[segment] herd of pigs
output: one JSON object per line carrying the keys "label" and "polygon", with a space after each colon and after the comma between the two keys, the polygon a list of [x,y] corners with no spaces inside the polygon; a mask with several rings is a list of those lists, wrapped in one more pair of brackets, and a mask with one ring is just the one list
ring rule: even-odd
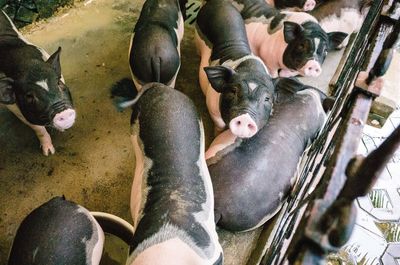
{"label": "herd of pigs", "polygon": [[[17,231],[9,257],[9,265],[34,264],[99,264],[104,242],[103,230],[111,230],[125,238],[130,247],[130,255],[127,264],[223,264],[223,254],[216,231],[216,226],[233,231],[247,231],[262,225],[278,211],[295,181],[294,176],[300,156],[322,127],[332,99],[317,89],[303,84],[293,76],[299,75],[317,77],[321,74],[323,62],[329,50],[338,49],[346,45],[347,35],[361,26],[368,3],[364,0],[328,0],[317,3],[313,0],[291,1],[278,0],[268,4],[263,0],[207,0],[197,14],[195,42],[200,57],[199,81],[211,117],[215,124],[216,138],[205,152],[203,125],[194,104],[188,97],[174,88],[180,65],[180,44],[183,37],[186,0],[147,0],[144,4],[131,41],[129,56],[132,79],[124,79],[114,85],[111,92],[118,108],[132,107],[131,135],[136,161],[131,196],[131,211],[135,233],[110,215],[93,216],[88,210],[61,197],[54,198],[36,209],[25,218]],[[4,12],[0,12],[0,102],[36,132],[44,155],[55,154],[55,149],[45,126],[50,126],[62,131],[72,127],[76,116],[69,90],[65,84],[60,65],[60,48],[50,56],[42,49],[24,39]],[[290,7],[292,11],[282,11],[274,7]]]}

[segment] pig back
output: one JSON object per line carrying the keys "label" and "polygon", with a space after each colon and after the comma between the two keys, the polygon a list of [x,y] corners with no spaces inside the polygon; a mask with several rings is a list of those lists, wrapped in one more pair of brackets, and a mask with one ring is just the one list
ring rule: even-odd
{"label": "pig back", "polygon": [[235,231],[243,231],[252,229],[261,225],[275,214],[279,210],[282,203],[291,186],[291,182],[297,167],[299,159],[308,144],[317,134],[324,122],[325,117],[320,100],[316,93],[309,89],[302,92],[297,93],[292,100],[281,104],[277,104],[274,110],[274,114],[267,125],[253,137],[242,141],[231,151],[222,156],[223,151],[208,160],[210,174],[213,182],[215,201],[215,212],[217,223],[222,228]]}
{"label": "pig back", "polygon": [[143,151],[146,161],[150,161],[148,172],[144,177],[148,192],[144,204],[143,213],[136,229],[132,246],[134,258],[146,248],[178,236],[200,256],[206,258],[212,258],[219,248],[217,245],[215,227],[213,219],[213,199],[210,179],[204,157],[204,137],[201,122],[194,105],[188,97],[178,91],[160,84],[154,86],[146,90],[135,107],[134,111],[137,118],[133,120],[133,128],[139,125],[138,131],[132,133],[139,135],[143,147]]}

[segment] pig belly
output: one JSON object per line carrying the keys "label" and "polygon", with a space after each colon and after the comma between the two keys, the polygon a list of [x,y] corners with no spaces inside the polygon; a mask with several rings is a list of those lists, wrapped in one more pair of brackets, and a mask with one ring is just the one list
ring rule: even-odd
{"label": "pig belly", "polygon": [[178,238],[174,238],[152,246],[146,249],[138,255],[134,261],[129,264],[132,265],[189,265],[204,265],[209,264],[211,265],[211,261],[204,260],[193,250],[184,242]]}

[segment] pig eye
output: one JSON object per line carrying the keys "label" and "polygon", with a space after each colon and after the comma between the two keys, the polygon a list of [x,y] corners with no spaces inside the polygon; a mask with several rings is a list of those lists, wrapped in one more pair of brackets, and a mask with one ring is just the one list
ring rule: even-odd
{"label": "pig eye", "polygon": [[26,94],[25,97],[26,102],[29,104],[34,104],[36,100],[36,97],[32,94]]}
{"label": "pig eye", "polygon": [[270,101],[270,97],[266,96],[264,100],[265,102],[269,102]]}

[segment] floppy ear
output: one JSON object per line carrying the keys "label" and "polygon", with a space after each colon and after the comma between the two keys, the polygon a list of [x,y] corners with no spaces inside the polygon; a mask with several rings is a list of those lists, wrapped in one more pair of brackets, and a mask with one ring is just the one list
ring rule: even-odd
{"label": "floppy ear", "polygon": [[212,86],[217,92],[222,93],[223,91],[224,86],[232,77],[235,73],[236,72],[232,69],[224,66],[214,66],[210,67],[204,67],[204,71],[205,71],[209,81]]}
{"label": "floppy ear", "polygon": [[13,81],[14,83],[13,79],[9,78],[3,73],[0,72],[0,103],[7,104],[14,104],[16,100],[14,90],[12,86]]}
{"label": "floppy ear", "polygon": [[52,54],[47,61],[47,63],[49,63],[55,71],[59,79],[60,77],[61,79],[61,70],[60,59],[61,47],[58,47],[57,51]]}
{"label": "floppy ear", "polygon": [[300,36],[303,30],[303,27],[300,25],[296,23],[288,21],[285,21],[284,24],[284,39],[286,43],[288,43],[295,39],[296,37]]}
{"label": "floppy ear", "polygon": [[329,32],[328,35],[329,39],[329,43],[328,50],[331,50],[338,49],[339,46],[348,35],[347,33],[341,32]]}

